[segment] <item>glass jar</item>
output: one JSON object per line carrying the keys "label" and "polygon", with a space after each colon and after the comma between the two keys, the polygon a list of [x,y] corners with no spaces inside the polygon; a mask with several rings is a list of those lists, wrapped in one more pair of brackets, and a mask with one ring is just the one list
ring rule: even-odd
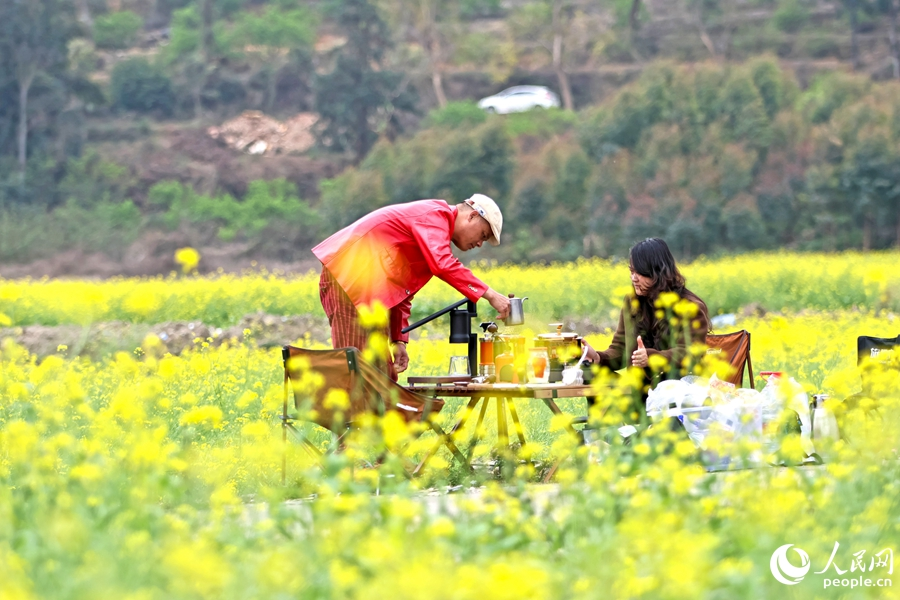
{"label": "glass jar", "polygon": [[546,347],[535,347],[529,349],[529,354],[527,364],[527,381],[530,383],[548,383],[550,372],[549,355]]}

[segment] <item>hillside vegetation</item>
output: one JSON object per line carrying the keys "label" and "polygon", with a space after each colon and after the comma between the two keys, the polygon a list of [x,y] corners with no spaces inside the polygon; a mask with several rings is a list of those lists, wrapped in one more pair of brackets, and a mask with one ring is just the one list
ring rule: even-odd
{"label": "hillside vegetation", "polygon": [[[504,246],[480,257],[524,261],[620,256],[636,238],[657,234],[670,240],[680,256],[783,247],[817,250],[886,248],[900,242],[900,113],[897,77],[896,1],[817,2],[804,0],[540,1],[339,0],[305,4],[258,0],[124,0],[120,2],[41,0],[28,6],[3,5],[0,23],[0,261],[24,263],[64,252],[100,253],[122,263],[182,246],[234,248],[242,263],[252,260],[308,261],[311,244],[374,207],[431,196],[458,202],[477,190],[494,195],[508,216]],[[317,114],[318,146],[302,155],[252,156],[218,145],[204,130],[249,108],[284,118],[307,110]],[[560,93],[564,110],[489,117],[475,107],[472,99],[522,82],[547,84]],[[157,261],[146,269],[164,273],[170,264]]]}

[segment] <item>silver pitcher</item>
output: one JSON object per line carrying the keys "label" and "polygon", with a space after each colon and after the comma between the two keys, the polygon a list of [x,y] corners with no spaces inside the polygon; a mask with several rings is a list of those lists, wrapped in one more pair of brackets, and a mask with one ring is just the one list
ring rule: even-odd
{"label": "silver pitcher", "polygon": [[527,297],[521,298],[517,298],[510,294],[510,310],[508,316],[503,321],[508,326],[515,326],[524,324],[525,321],[524,314],[523,302],[528,299]]}

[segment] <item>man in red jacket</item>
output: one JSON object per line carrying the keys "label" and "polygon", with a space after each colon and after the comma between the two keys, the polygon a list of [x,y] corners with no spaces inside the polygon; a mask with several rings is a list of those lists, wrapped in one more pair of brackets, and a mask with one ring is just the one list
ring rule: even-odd
{"label": "man in red jacket", "polygon": [[397,374],[406,370],[409,360],[405,346],[409,336],[400,331],[408,325],[412,298],[435,274],[473,302],[484,297],[503,319],[508,315],[510,303],[508,298],[490,288],[471,273],[451,252],[451,242],[463,252],[483,245],[484,241],[499,246],[503,218],[497,204],[486,195],[476,194],[464,202],[452,207],[442,200],[424,200],[382,207],[332,235],[312,250],[323,266],[320,282],[320,298],[332,328],[333,347],[366,348],[369,332],[359,324],[358,308],[378,301],[389,309],[389,327],[383,332],[392,344],[393,358],[386,361],[388,373],[396,380]]}

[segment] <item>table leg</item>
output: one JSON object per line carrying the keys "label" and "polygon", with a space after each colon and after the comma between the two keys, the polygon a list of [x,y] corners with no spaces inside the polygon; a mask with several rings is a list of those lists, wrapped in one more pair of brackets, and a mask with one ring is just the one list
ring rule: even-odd
{"label": "table leg", "polygon": [[471,458],[478,441],[480,440],[480,430],[482,426],[488,404],[488,399],[484,398],[478,419],[476,423],[475,432],[473,438],[470,442],[466,457],[467,459],[467,464],[471,464]]}
{"label": "table leg", "polygon": [[512,418],[514,425],[515,431],[520,442],[524,446],[526,442],[524,434],[523,428],[518,417],[516,408],[514,400],[511,397],[508,402],[509,402],[509,408]]}
{"label": "table leg", "polygon": [[[414,475],[418,475],[424,467],[427,462],[440,448],[443,445],[449,441],[452,442],[451,435],[464,426],[472,410],[480,399],[479,397],[473,397],[468,403],[463,415],[453,426],[446,435],[446,439],[440,435],[438,440],[426,454],[413,472]],[[463,458],[461,453],[452,453],[459,458]],[[468,461],[464,464],[471,470],[471,466]]]}
{"label": "table leg", "polygon": [[509,444],[509,440],[506,415],[506,397],[497,397],[498,440],[498,448],[508,448]]}
{"label": "table leg", "polygon": [[[543,400],[545,403],[555,415],[563,414],[561,410],[552,398],[544,398]],[[568,421],[565,425],[565,427],[572,435],[577,436],[578,434],[576,430],[572,426]]]}
{"label": "table leg", "polygon": [[[542,483],[548,483],[555,474],[561,464],[569,456],[567,455],[557,459],[545,476]],[[545,403],[555,415],[563,414],[561,410],[552,398],[543,399]],[[577,438],[579,433],[572,426],[571,422],[566,422],[565,427],[567,431]]]}

